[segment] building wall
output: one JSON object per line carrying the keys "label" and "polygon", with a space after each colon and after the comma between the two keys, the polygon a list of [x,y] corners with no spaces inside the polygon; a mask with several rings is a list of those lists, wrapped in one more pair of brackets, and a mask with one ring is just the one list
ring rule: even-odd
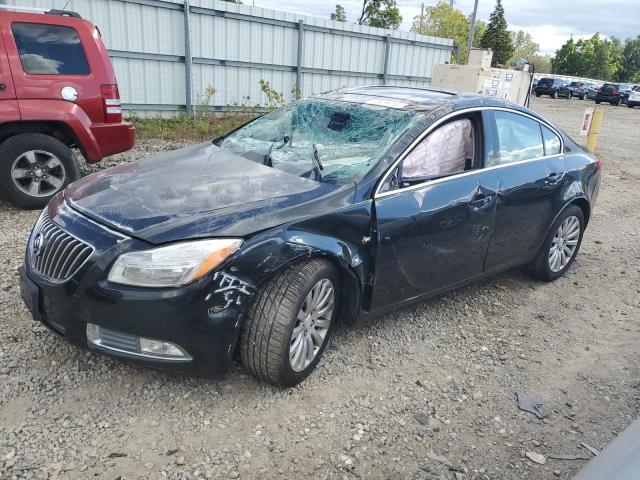
{"label": "building wall", "polygon": [[[292,91],[297,85],[304,96],[344,86],[360,84],[381,84],[429,86],[434,65],[449,61],[453,48],[453,40],[402,32],[392,31],[214,0],[191,0],[187,15],[182,0],[43,0],[6,0],[12,5],[73,10],[97,25],[112,58],[125,108],[143,113],[185,110],[191,86],[191,105],[203,103],[209,86],[216,89],[208,104],[214,109],[224,109],[231,105],[266,104],[266,96],[260,91],[259,81],[263,79],[288,100],[294,95]],[[190,33],[190,53],[185,47],[185,16],[187,16]],[[186,74],[190,67],[191,73],[188,82]]]}

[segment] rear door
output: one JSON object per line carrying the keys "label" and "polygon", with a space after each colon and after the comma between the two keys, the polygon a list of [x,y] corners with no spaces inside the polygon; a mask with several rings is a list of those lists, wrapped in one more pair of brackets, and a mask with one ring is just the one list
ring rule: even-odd
{"label": "rear door", "polygon": [[542,124],[533,117],[513,111],[493,110],[489,115],[494,121],[487,124],[494,129],[495,149],[497,153],[492,160],[500,179],[494,230],[487,254],[485,270],[490,271],[528,262],[536,255],[538,247],[555,216],[565,177],[566,168],[561,137],[548,126]]}
{"label": "rear door", "polygon": [[[429,179],[411,185],[385,190],[385,182],[375,198],[375,277],[370,308],[375,310],[451,286],[481,274],[494,219],[498,179],[495,171],[486,171],[481,169],[486,155],[482,127],[476,124],[476,153],[472,163],[465,166],[463,161],[461,171],[439,178]],[[415,152],[419,151],[421,143],[417,143],[389,177],[402,177],[403,163]],[[456,146],[444,145],[438,149],[444,155],[445,151]]]}
{"label": "rear door", "polygon": [[20,115],[11,71],[3,39],[2,31],[0,29],[0,123],[12,121],[20,120]]}
{"label": "rear door", "polygon": [[39,15],[19,13],[2,14],[0,22],[4,34],[6,50],[13,75],[17,99],[27,104],[35,100],[40,101],[63,100],[62,92],[65,87],[71,87],[78,93],[75,103],[81,106],[92,122],[104,122],[104,112],[102,106],[101,83],[115,83],[104,81],[105,71],[102,58],[94,38],[98,36],[95,28],[89,22],[80,19],[46,14]]}

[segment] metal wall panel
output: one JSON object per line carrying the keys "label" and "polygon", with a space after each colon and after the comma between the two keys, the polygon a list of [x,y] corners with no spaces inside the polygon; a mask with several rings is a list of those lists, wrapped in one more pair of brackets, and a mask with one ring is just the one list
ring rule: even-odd
{"label": "metal wall panel", "polygon": [[[169,114],[181,110],[188,104],[187,85],[191,86],[191,104],[201,104],[209,86],[216,89],[209,106],[219,109],[229,105],[264,104],[267,99],[258,86],[261,79],[268,81],[273,89],[281,93],[289,100],[299,77],[303,96],[345,86],[361,84],[389,84],[419,86],[429,86],[433,65],[449,61],[453,47],[452,40],[332,21],[318,18],[215,0],[190,0],[189,15],[191,56],[185,59],[185,13],[183,0],[47,0],[6,0],[9,5],[65,9],[76,11],[99,27],[105,43],[111,54],[125,108],[144,114]],[[301,64],[298,65],[299,21],[303,26],[302,35]],[[191,57],[193,61],[190,78],[186,78],[186,63]],[[388,54],[388,67],[385,73],[385,55]]]}

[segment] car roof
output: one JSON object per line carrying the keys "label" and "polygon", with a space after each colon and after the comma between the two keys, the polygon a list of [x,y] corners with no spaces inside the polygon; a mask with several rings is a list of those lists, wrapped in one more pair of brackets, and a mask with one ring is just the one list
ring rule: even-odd
{"label": "car roof", "polygon": [[457,105],[469,107],[478,106],[502,106],[519,107],[510,102],[485,95],[441,89],[416,87],[396,86],[381,86],[347,87],[322,93],[314,97],[331,100],[374,105],[399,109],[427,112],[432,111],[444,106],[454,107]]}

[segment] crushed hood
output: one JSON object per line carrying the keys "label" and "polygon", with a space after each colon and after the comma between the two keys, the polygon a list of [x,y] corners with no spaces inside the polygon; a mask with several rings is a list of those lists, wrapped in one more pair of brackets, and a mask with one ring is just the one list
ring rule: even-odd
{"label": "crushed hood", "polygon": [[230,153],[206,142],[103,170],[75,182],[65,192],[65,198],[71,207],[91,218],[110,227],[152,243],[162,243],[192,238],[219,236],[243,237],[274,226],[333,210],[351,202],[354,185],[329,185],[292,175]]}

